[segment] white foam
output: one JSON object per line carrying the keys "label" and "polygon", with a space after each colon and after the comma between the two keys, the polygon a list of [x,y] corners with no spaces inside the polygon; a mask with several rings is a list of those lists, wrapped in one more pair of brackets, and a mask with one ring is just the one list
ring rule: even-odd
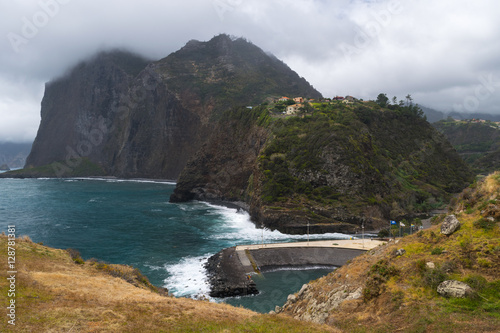
{"label": "white foam", "polygon": [[178,297],[205,298],[209,298],[209,294],[210,288],[206,274],[206,270],[204,266],[211,254],[208,254],[203,256],[183,258],[179,263],[165,265],[165,269],[171,275],[164,280],[165,287],[174,295]]}
{"label": "white foam", "polygon": [[[239,244],[251,242],[260,243],[263,239],[264,243],[279,242],[283,242],[293,240],[307,240],[307,234],[303,235],[294,235],[284,234],[276,230],[272,231],[266,228],[263,229],[259,228],[251,221],[250,216],[247,212],[241,209],[230,208],[207,203],[204,204],[215,209],[214,214],[219,214],[224,222],[224,228],[226,232],[210,235],[211,239],[234,241]],[[339,233],[328,233],[324,234],[310,234],[308,238],[312,240],[327,239],[349,239],[353,236]]]}
{"label": "white foam", "polygon": [[91,177],[93,178],[85,177],[77,177],[73,178],[69,178],[68,180],[86,180],[103,181],[111,183],[127,182],[144,183],[150,183],[172,185],[176,185],[176,182],[172,181],[163,180],[145,179],[123,179],[107,178]]}

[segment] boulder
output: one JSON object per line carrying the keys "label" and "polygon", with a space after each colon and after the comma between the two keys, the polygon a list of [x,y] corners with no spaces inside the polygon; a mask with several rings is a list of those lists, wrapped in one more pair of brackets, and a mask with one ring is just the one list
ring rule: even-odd
{"label": "boulder", "polygon": [[462,298],[473,294],[472,288],[468,285],[466,283],[454,280],[448,280],[443,282],[437,287],[437,291],[440,295],[445,297]]}
{"label": "boulder", "polygon": [[446,216],[441,226],[441,233],[445,235],[450,235],[457,231],[460,227],[460,223],[457,218],[453,215],[449,215],[447,216]]}
{"label": "boulder", "polygon": [[406,250],[402,248],[397,250],[396,249],[395,255],[397,256],[401,256],[405,254],[406,252]]}

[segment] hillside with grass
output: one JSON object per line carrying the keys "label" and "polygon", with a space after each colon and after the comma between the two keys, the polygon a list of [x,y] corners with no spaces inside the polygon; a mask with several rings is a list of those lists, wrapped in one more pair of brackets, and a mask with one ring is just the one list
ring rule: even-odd
{"label": "hillside with grass", "polygon": [[444,134],[463,159],[474,169],[475,173],[480,173],[487,174],[496,170],[500,162],[500,127],[497,123],[490,121],[486,121],[482,122],[469,120],[456,121],[451,119],[438,121],[432,125]]}
{"label": "hillside with grass", "polygon": [[[495,173],[465,189],[453,202],[449,212],[434,219],[434,226],[376,248],[357,258],[334,272],[303,287],[297,294],[289,296],[288,301],[278,312],[287,314],[295,318],[318,323],[324,323],[347,332],[499,332],[500,325],[500,173]],[[439,285],[446,280],[460,281],[468,285],[472,290],[463,298],[446,297],[437,292]],[[450,235],[441,234],[443,219],[453,213],[460,223],[459,229]]]}
{"label": "hillside with grass", "polygon": [[[299,321],[282,315],[263,315],[241,308],[236,308],[228,305],[168,296],[165,290],[152,286],[138,270],[128,266],[107,264],[93,260],[85,262],[80,258],[77,252],[55,249],[31,242],[27,237],[16,238],[16,261],[17,271],[15,283],[15,297],[8,297],[9,284],[6,268],[0,274],[1,303],[6,307],[12,298],[16,301],[15,326],[8,323],[9,318],[5,314],[0,322],[0,331],[7,332],[192,332],[338,332],[334,328]],[[0,260],[7,264],[7,236],[0,237]]]}
{"label": "hillside with grass", "polygon": [[323,102],[312,104],[299,115],[287,116],[273,112],[273,106],[263,105],[250,110],[242,108],[224,114],[209,139],[182,172],[171,201],[203,200],[208,201],[236,201],[244,203],[256,224],[288,233],[305,233],[308,222],[312,233],[331,232],[355,233],[364,224],[366,228],[376,229],[386,224],[387,220],[422,214],[447,202],[452,194],[460,191],[472,181],[472,173],[445,138],[439,133],[419,114],[410,108],[400,107],[392,109],[384,108],[373,102],[358,102],[349,105],[339,102]]}

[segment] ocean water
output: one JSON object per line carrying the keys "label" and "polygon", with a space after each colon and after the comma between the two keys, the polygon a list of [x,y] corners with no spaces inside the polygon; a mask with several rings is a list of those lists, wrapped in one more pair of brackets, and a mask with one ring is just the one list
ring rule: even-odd
{"label": "ocean water", "polygon": [[[84,259],[94,258],[111,263],[131,265],[140,269],[154,285],[166,287],[177,297],[208,298],[209,288],[204,267],[208,257],[227,247],[243,244],[301,241],[307,239],[305,235],[288,235],[275,231],[257,229],[246,212],[236,209],[218,206],[202,202],[192,202],[179,204],[169,203],[169,197],[175,187],[175,183],[137,180],[80,179],[0,179],[0,231],[6,231],[9,224],[16,226],[17,236],[27,235],[35,242],[40,242],[48,246],[65,249],[70,248],[77,249]],[[255,279],[261,294],[254,296],[224,299],[228,303],[249,308],[261,312],[267,312],[284,303],[288,294],[298,291],[304,283],[329,273],[324,268],[309,270],[272,272]],[[339,234],[311,235],[309,239],[344,239],[350,236]],[[223,301],[219,299],[210,299],[216,302]]]}

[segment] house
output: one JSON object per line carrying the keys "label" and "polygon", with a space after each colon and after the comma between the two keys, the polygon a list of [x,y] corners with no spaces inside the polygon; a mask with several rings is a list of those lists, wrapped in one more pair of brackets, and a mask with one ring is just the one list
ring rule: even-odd
{"label": "house", "polygon": [[279,99],[277,100],[280,101],[287,101],[291,99],[289,98],[284,96]]}
{"label": "house", "polygon": [[296,104],[299,104],[304,103],[304,98],[301,97],[297,97],[293,99]]}
{"label": "house", "polygon": [[293,115],[297,113],[298,113],[299,109],[304,107],[304,105],[302,104],[293,104],[295,105],[291,105],[286,108],[286,114],[289,115]]}
{"label": "house", "polygon": [[340,101],[345,104],[349,104],[354,103],[350,101],[347,99],[343,99],[345,100]]}
{"label": "house", "polygon": [[337,96],[332,99],[336,101],[340,101],[344,100],[344,97],[340,96]]}
{"label": "house", "polygon": [[345,100],[347,100],[352,103],[355,102],[356,99],[352,96],[347,96],[346,95]]}

